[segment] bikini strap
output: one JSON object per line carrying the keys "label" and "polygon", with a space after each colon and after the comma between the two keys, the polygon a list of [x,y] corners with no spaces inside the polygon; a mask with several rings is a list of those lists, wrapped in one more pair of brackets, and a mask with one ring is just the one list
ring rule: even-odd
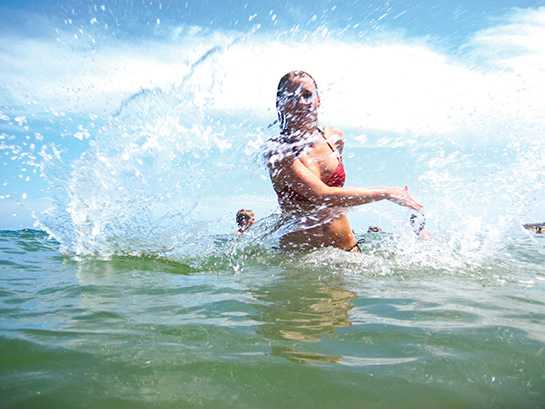
{"label": "bikini strap", "polygon": [[317,129],[321,134],[328,145],[332,151],[332,152],[336,153],[337,156],[338,154],[338,158],[339,162],[342,162],[340,155],[341,154],[337,152],[339,151],[334,147],[333,147],[326,137],[324,129],[321,127],[317,127]]}
{"label": "bikini strap", "polygon": [[355,248],[357,247],[358,248],[358,252],[361,253],[362,251],[361,245],[365,243],[365,238],[361,238],[363,239],[358,240],[355,245],[345,250],[345,251],[350,252]]}

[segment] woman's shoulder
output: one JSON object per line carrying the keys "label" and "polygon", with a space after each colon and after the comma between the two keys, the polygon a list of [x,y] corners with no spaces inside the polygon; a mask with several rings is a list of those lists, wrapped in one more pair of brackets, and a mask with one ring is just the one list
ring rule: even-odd
{"label": "woman's shoulder", "polygon": [[344,140],[344,133],[339,128],[333,127],[328,127],[330,126],[326,127],[323,127],[322,129],[324,134],[326,138],[333,137],[335,137],[340,138]]}
{"label": "woman's shoulder", "polygon": [[292,160],[296,155],[294,151],[294,147],[283,139],[282,136],[275,136],[266,141],[266,145],[264,151],[264,156],[268,162],[268,166],[271,167],[280,166],[284,165],[286,161]]}
{"label": "woman's shoulder", "polygon": [[338,151],[342,153],[344,147],[345,137],[343,132],[339,128],[333,127],[324,127],[323,132],[325,137],[328,142],[335,145]]}

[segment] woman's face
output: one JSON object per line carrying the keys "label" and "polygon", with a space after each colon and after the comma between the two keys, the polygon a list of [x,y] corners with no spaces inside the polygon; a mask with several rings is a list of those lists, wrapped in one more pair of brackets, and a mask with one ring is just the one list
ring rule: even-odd
{"label": "woman's face", "polygon": [[283,111],[289,122],[296,123],[304,123],[317,122],[317,111],[320,104],[320,99],[314,82],[311,78],[305,77],[299,77],[287,83],[283,95]]}

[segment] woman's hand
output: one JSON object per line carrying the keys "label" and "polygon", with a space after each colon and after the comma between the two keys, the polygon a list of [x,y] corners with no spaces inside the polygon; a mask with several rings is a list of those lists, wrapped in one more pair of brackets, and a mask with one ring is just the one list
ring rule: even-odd
{"label": "woman's hand", "polygon": [[406,185],[403,189],[395,187],[396,188],[388,188],[387,193],[387,199],[399,205],[411,208],[418,211],[424,207],[418,203],[408,192],[408,188]]}

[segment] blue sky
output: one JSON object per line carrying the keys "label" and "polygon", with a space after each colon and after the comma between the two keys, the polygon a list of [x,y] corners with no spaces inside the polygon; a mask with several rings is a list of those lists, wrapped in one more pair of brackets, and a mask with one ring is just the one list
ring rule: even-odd
{"label": "blue sky", "polygon": [[[211,74],[217,79],[214,90],[208,89],[209,109],[234,124],[245,122],[245,127],[264,127],[274,119],[273,93],[279,76],[295,67],[305,69],[315,75],[323,95],[322,121],[343,128],[351,137],[347,146],[360,155],[366,149],[407,149],[416,144],[434,151],[453,149],[495,148],[510,150],[501,166],[508,177],[534,177],[538,182],[544,177],[541,169],[504,169],[515,153],[530,154],[523,149],[526,140],[530,150],[541,148],[539,134],[544,125],[545,58],[545,1],[489,1],[344,1],[103,1],[33,1],[0,3],[0,163],[2,167],[0,199],[0,229],[14,229],[33,226],[35,215],[48,208],[52,194],[41,172],[56,173],[84,153],[127,99],[145,89],[166,89],[181,85],[195,62],[216,46],[220,48],[212,63],[200,65],[190,80],[196,90]],[[245,201],[269,210],[276,204],[267,190],[268,182],[258,175],[256,195],[246,191]],[[428,165],[409,179],[425,193],[425,182],[439,179]],[[239,204],[229,199],[208,211],[212,214],[235,212]],[[384,182],[395,181],[395,166]],[[530,217],[545,217],[538,211]],[[248,126],[247,117],[255,118]]]}

